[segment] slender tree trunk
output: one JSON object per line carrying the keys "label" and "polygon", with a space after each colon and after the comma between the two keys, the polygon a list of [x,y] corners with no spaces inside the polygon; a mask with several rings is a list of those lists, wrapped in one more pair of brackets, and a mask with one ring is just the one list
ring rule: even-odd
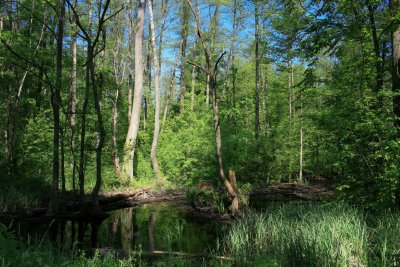
{"label": "slender tree trunk", "polygon": [[[165,106],[163,118],[163,123],[165,123],[168,114],[169,108],[169,104],[172,99],[173,99],[174,91],[175,78],[176,70],[178,66],[179,62],[179,52],[178,52],[176,56],[176,57],[173,69],[171,75],[169,84],[169,88]],[[181,40],[178,51],[182,51],[181,50],[182,42]]]}
{"label": "slender tree trunk", "polygon": [[60,11],[58,24],[57,43],[56,70],[56,86],[52,90],[51,101],[53,112],[53,167],[52,190],[52,199],[50,202],[50,212],[55,212],[58,210],[57,197],[58,199],[59,181],[60,176],[59,172],[60,168],[59,163],[59,156],[60,134],[60,115],[59,113],[61,101],[61,97],[60,95],[62,83],[62,64],[63,36],[65,13],[65,0],[60,0],[59,3]]}
{"label": "slender tree trunk", "polygon": [[64,142],[65,134],[65,127],[61,126],[60,129],[60,168],[61,186],[61,190],[64,194],[66,191],[66,186],[65,167],[65,146]]}
{"label": "slender tree trunk", "polygon": [[207,108],[209,106],[210,90],[210,78],[209,74],[207,74],[206,83],[206,104]]}
{"label": "slender tree trunk", "polygon": [[289,105],[289,139],[288,143],[289,149],[289,182],[292,178],[292,147],[293,141],[292,139],[294,134],[293,132],[294,128],[294,124],[295,118],[293,112],[293,81],[292,68],[293,68],[291,59],[289,59],[288,64],[288,85],[289,99],[288,97]]}
{"label": "slender tree trunk", "polygon": [[304,146],[303,137],[303,99],[302,92],[300,92],[300,130],[299,128],[300,134],[300,143],[299,162],[299,182],[303,182],[303,144]]}
{"label": "slender tree trunk", "polygon": [[[236,51],[235,46],[238,30],[238,17],[237,19],[238,5],[237,0],[233,0],[233,31],[231,49],[231,56],[232,54],[231,62],[232,82],[232,94],[231,98],[232,98],[231,104],[233,108],[235,108],[236,88],[236,72],[237,72],[236,68],[235,59]],[[234,115],[232,115],[232,120],[235,121]]]}
{"label": "slender tree trunk", "polygon": [[94,48],[89,40],[88,51],[88,66],[90,74],[91,79],[91,83],[93,91],[93,96],[94,104],[97,116],[97,125],[96,150],[96,182],[94,188],[92,192],[92,199],[94,207],[94,212],[100,211],[100,208],[98,200],[98,194],[101,186],[102,180],[102,151],[104,144],[105,135],[105,131],[101,109],[100,98],[98,91],[96,78],[95,76],[94,53]]}
{"label": "slender tree trunk", "polygon": [[114,98],[112,102],[112,146],[113,148],[112,155],[114,167],[114,171],[117,175],[119,172],[120,167],[119,164],[118,146],[117,141],[117,131],[118,111],[118,104],[119,90],[117,87]]}
{"label": "slender tree trunk", "polygon": [[141,103],[143,92],[143,64],[142,59],[143,49],[142,45],[143,45],[144,17],[145,1],[139,0],[139,4],[137,14],[137,29],[135,35],[135,78],[134,99],[132,109],[131,118],[127,135],[125,143],[124,164],[125,174],[128,179],[131,180],[133,179],[133,162],[136,143],[140,120]]}
{"label": "slender tree trunk", "polygon": [[[195,86],[197,73],[196,72],[196,66],[193,66],[192,69],[192,76],[191,93],[191,106],[190,108],[192,112],[194,110],[195,94]],[[194,43],[194,48],[192,49],[195,49],[195,45]]]}
{"label": "slender tree trunk", "polygon": [[239,207],[238,200],[238,196],[233,186],[226,177],[223,166],[222,153],[222,141],[218,110],[217,92],[216,81],[214,75],[210,75],[210,86],[212,94],[213,117],[214,123],[215,138],[216,146],[217,157],[219,166],[219,170],[220,176],[224,183],[232,200],[232,215],[237,215]]}
{"label": "slender tree trunk", "polygon": [[150,19],[151,31],[151,45],[153,53],[154,81],[155,108],[155,114],[154,131],[152,144],[151,151],[151,158],[153,169],[155,173],[156,178],[160,178],[160,172],[157,159],[157,148],[160,131],[160,97],[159,66],[158,55],[156,50],[155,27],[154,21],[153,17],[152,0],[148,0],[148,4]]}
{"label": "slender tree trunk", "polygon": [[182,1],[182,16],[181,20],[182,20],[181,38],[182,42],[181,59],[181,64],[180,85],[180,101],[181,109],[185,108],[184,107],[184,101],[186,93],[185,80],[186,70],[186,57],[187,37],[188,33],[189,15],[189,9],[187,3],[184,1]]}
{"label": "slender tree trunk", "polygon": [[[128,42],[128,62],[129,60],[128,67],[129,71],[128,78],[128,122],[129,124],[131,120],[132,104],[132,98],[133,78],[133,72],[134,74],[133,66],[134,62],[133,39],[133,26],[134,22],[133,21],[132,10],[129,10],[129,16],[128,14],[129,19],[129,23]],[[133,1],[135,0],[130,0]]]}
{"label": "slender tree trunk", "polygon": [[270,125],[269,106],[269,90],[268,77],[269,79],[268,72],[268,66],[267,64],[265,71],[265,76],[263,86],[263,90],[265,94],[265,135],[267,136],[269,131]]}
{"label": "slender tree trunk", "polygon": [[79,185],[80,205],[82,209],[84,209],[85,201],[85,194],[84,190],[85,180],[85,166],[86,168],[85,159],[85,152],[86,124],[86,118],[88,107],[89,98],[90,92],[90,76],[89,69],[90,68],[86,67],[85,86],[85,95],[84,95],[82,111],[81,118],[81,123],[80,142],[80,146],[79,169]]}
{"label": "slender tree trunk", "polygon": [[260,69],[259,64],[260,66],[259,59],[259,36],[260,32],[259,27],[259,5],[258,0],[256,0],[255,3],[255,25],[256,29],[255,34],[255,73],[255,82],[256,86],[255,99],[255,138],[258,144],[259,137],[260,121],[259,123],[260,106],[259,108],[260,88]]}
{"label": "slender tree trunk", "polygon": [[[76,19],[74,15],[72,18],[71,30],[72,30],[71,46],[72,64],[71,74],[70,95],[70,124],[71,130],[70,145],[72,157],[72,189],[75,193],[76,187],[76,134],[75,136],[76,130],[76,116],[77,94],[77,35],[76,30],[77,32]],[[74,0],[73,4],[75,9],[77,6],[77,0]]]}

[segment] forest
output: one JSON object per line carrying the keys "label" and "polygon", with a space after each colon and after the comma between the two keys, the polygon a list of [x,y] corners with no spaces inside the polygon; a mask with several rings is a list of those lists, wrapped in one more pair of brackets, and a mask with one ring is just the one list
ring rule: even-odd
{"label": "forest", "polygon": [[400,255],[400,0],[33,0],[0,0],[0,112],[1,116],[0,161],[0,266],[399,266]]}

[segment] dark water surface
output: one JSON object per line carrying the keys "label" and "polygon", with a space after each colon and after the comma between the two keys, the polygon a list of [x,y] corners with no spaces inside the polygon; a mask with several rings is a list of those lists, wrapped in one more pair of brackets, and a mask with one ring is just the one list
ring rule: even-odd
{"label": "dark water surface", "polygon": [[94,248],[105,248],[109,251],[122,252],[122,255],[128,255],[132,252],[143,253],[155,251],[180,252],[199,254],[207,254],[216,247],[217,240],[221,237],[225,225],[209,220],[191,216],[189,212],[182,212],[181,203],[170,202],[146,204],[140,207],[119,209],[107,213],[111,216],[99,222],[54,222],[49,225],[40,224],[14,223],[13,228],[20,237],[38,241],[50,239],[54,245],[64,250],[69,250],[75,247],[86,250]]}
{"label": "dark water surface", "polygon": [[122,209],[111,212],[111,216],[102,222],[99,228],[97,247],[111,247],[119,249],[123,249],[130,252],[134,250],[151,251],[155,250],[170,251],[181,251],[191,253],[203,253],[215,247],[215,243],[221,231],[214,222],[210,221],[195,219],[182,212],[172,203],[152,203],[136,208],[130,208]]}

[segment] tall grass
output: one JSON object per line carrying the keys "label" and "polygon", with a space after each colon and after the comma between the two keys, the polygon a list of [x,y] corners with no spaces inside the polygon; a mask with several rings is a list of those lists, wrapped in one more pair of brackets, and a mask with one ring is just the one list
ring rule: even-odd
{"label": "tall grass", "polygon": [[343,204],[326,204],[322,205],[304,204],[300,205],[290,204],[275,208],[270,208],[267,213],[252,213],[244,219],[233,224],[225,238],[224,243],[225,253],[234,255],[241,265],[252,263],[258,266],[263,262],[269,262],[266,266],[368,266],[368,236],[367,227],[361,214],[357,211]]}

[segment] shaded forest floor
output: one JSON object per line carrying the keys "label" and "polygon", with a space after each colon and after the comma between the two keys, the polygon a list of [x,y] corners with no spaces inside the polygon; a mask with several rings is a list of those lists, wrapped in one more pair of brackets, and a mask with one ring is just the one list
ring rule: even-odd
{"label": "shaded forest floor", "polygon": [[[149,203],[157,202],[174,201],[178,208],[187,213],[196,217],[220,220],[230,219],[228,214],[223,215],[215,213],[210,207],[195,207],[189,204],[187,200],[186,191],[182,189],[170,190],[162,190],[154,191],[149,188],[141,188],[143,189],[125,190],[117,190],[101,193],[99,197],[99,202],[102,210],[106,212],[118,209],[130,207],[137,207]],[[322,178],[311,180],[308,184],[294,183],[284,183],[273,185],[263,188],[253,189],[249,194],[249,198],[250,202],[287,201],[317,201],[327,199],[333,197],[335,193],[335,188],[334,183]],[[79,199],[68,191],[60,200],[63,210],[62,214],[47,214],[48,200],[43,200],[39,207],[28,209],[19,209],[13,212],[3,212],[0,216],[0,222],[6,223],[15,220],[33,223],[41,223],[50,222],[55,218],[60,220],[83,219],[80,210],[79,203]],[[92,205],[89,194],[85,199],[89,208]]]}

